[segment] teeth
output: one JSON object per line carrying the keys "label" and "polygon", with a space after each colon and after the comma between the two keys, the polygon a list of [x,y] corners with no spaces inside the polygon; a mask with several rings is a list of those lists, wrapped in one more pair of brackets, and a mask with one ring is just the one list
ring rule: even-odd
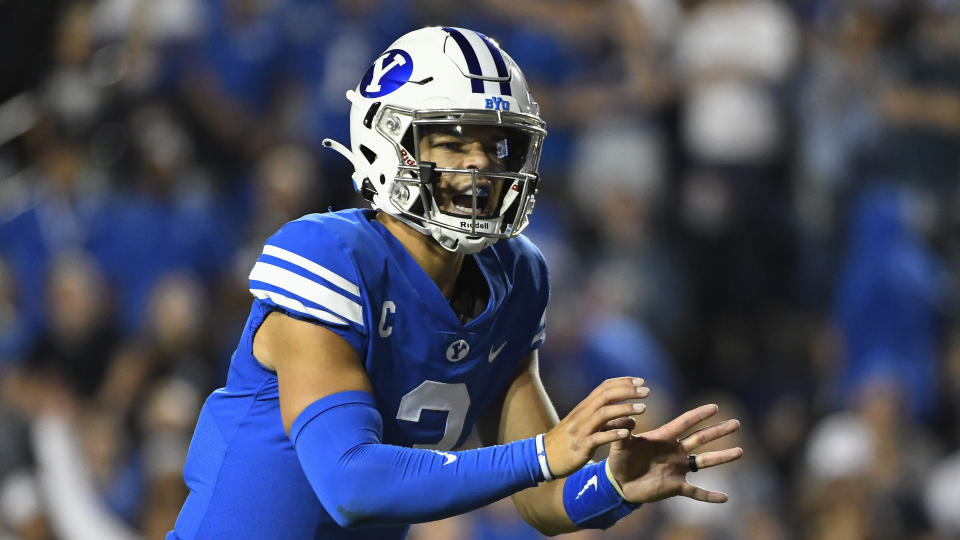
{"label": "teeth", "polygon": [[[490,189],[487,187],[478,187],[476,193],[478,198],[484,197],[488,197],[490,193]],[[469,189],[460,193],[459,195],[464,196],[472,196],[472,193]]]}
{"label": "teeth", "polygon": [[[456,195],[452,201],[455,208],[459,211],[465,214],[473,214],[472,202],[474,193],[470,188]],[[486,186],[476,188],[477,217],[486,217],[486,205],[490,195],[490,188]]]}
{"label": "teeth", "polygon": [[[454,203],[455,208],[465,214],[472,214],[473,210],[471,206],[463,206],[459,204]],[[477,216],[485,216],[486,212],[482,206],[477,209]]]}

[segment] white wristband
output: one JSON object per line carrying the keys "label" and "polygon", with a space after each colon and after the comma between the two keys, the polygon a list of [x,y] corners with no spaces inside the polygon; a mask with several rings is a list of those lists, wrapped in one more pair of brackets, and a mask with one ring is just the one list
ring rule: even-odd
{"label": "white wristband", "polygon": [[541,471],[544,477],[544,481],[548,482],[555,480],[549,468],[545,451],[544,438],[544,434],[539,434],[535,438],[537,455]]}

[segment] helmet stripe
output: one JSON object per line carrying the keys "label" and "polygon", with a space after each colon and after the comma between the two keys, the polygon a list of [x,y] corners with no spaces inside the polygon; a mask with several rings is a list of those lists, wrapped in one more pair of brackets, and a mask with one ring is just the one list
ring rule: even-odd
{"label": "helmet stripe", "polygon": [[459,47],[467,64],[469,73],[474,76],[471,80],[472,93],[484,93],[484,81],[476,77],[484,77],[477,54],[465,36],[457,29],[450,27],[442,27],[452,37]]}
{"label": "helmet stripe", "polygon": [[[485,43],[493,59],[496,66],[498,76],[502,78],[508,77],[508,71],[500,49],[486,36],[479,32],[475,32]],[[500,83],[500,90],[502,95],[511,95],[511,87],[509,81],[504,81]]]}

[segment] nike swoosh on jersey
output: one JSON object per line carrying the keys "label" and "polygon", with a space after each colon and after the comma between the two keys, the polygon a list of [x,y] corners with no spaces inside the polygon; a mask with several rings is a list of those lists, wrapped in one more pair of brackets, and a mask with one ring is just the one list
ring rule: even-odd
{"label": "nike swoosh on jersey", "polygon": [[443,466],[449,465],[457,460],[457,456],[451,453],[435,450],[434,452],[446,458],[446,460],[443,464]]}
{"label": "nike swoosh on jersey", "polygon": [[598,489],[598,482],[597,475],[593,475],[586,483],[575,498],[575,499],[579,499],[588,489],[588,488],[593,487],[594,489]]}
{"label": "nike swoosh on jersey", "polygon": [[499,347],[495,349],[492,346],[488,358],[488,362],[492,363],[496,359],[507,344],[507,341],[504,341]]}

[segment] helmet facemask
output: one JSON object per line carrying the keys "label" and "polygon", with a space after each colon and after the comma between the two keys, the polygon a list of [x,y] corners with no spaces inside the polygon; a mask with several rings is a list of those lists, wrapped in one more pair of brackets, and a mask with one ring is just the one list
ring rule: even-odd
{"label": "helmet facemask", "polygon": [[[382,123],[389,126],[409,125],[400,141],[381,131],[381,135],[393,140],[401,164],[389,195],[391,204],[400,211],[398,217],[429,234],[448,250],[460,253],[475,253],[501,239],[518,235],[527,225],[538,183],[537,168],[544,131],[540,120],[529,116],[498,112],[456,110],[417,112],[385,107],[381,114],[394,120]],[[467,165],[455,166],[459,157],[479,152],[486,156],[479,161],[485,166]],[[409,122],[400,119],[405,116],[409,118]]]}

